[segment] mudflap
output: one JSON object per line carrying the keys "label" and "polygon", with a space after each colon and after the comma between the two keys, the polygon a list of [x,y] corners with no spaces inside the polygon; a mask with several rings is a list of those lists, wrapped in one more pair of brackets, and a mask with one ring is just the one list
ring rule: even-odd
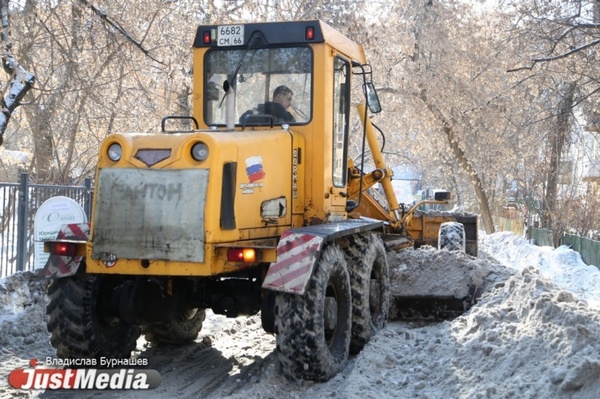
{"label": "mudflap", "polygon": [[353,234],[382,228],[383,223],[370,220],[350,219],[342,221],[322,224],[291,229],[283,233],[277,248],[277,261],[271,264],[261,287],[264,289],[287,293],[303,295],[314,270],[315,265],[319,259],[325,243],[333,241],[341,237]]}
{"label": "mudflap", "polygon": [[[85,265],[85,256],[81,255],[60,255],[51,253],[43,269],[43,275],[48,278],[59,278],[71,276],[76,274],[82,264]],[[57,234],[56,239],[45,241],[45,247],[51,244],[59,244],[61,243],[84,247],[90,236],[90,227],[89,223],[83,223],[79,224],[69,224],[62,226]],[[85,247],[80,251],[75,252],[85,252]]]}

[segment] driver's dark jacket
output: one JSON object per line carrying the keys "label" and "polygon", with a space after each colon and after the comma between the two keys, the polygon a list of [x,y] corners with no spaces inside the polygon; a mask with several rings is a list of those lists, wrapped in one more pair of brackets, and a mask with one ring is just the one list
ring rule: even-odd
{"label": "driver's dark jacket", "polygon": [[[240,118],[241,123],[247,122],[248,123],[269,123],[271,122],[270,118],[259,119],[263,115],[272,115],[274,118],[274,123],[291,122],[295,122],[295,117],[280,104],[275,102],[268,101],[263,104],[259,104],[256,110],[250,110],[245,112]],[[251,115],[255,115],[254,117],[250,117]]]}

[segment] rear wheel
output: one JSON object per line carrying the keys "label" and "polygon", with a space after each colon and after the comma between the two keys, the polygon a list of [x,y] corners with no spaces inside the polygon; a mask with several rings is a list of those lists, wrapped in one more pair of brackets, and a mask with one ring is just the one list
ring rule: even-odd
{"label": "rear wheel", "polygon": [[337,245],[328,245],[323,251],[303,295],[277,293],[275,303],[275,323],[277,347],[279,352],[279,359],[285,374],[294,380],[299,378],[316,381],[326,381],[335,375],[346,363],[349,353],[351,322],[351,299],[349,278],[346,261],[342,252]]}
{"label": "rear wheel", "polygon": [[188,309],[178,316],[178,319],[166,323],[147,325],[143,326],[143,332],[147,341],[157,346],[176,345],[184,345],[193,342],[197,337],[202,328],[203,321],[205,320],[205,309]]}
{"label": "rear wheel", "polygon": [[51,343],[60,358],[129,358],[136,345],[136,341],[140,334],[139,326],[129,324],[112,314],[108,308],[113,290],[121,282],[115,277],[99,275],[89,275],[81,273],[70,277],[55,279],[48,288],[49,303],[46,309],[48,316],[47,328],[51,335]]}
{"label": "rear wheel", "polygon": [[373,234],[358,234],[347,237],[344,249],[348,258],[351,281],[352,297],[352,318],[351,353],[358,353],[374,335],[384,327],[389,316],[390,292],[389,272],[384,245],[380,237]]}
{"label": "rear wheel", "polygon": [[438,249],[445,249],[449,251],[456,251],[465,252],[466,244],[465,231],[463,223],[453,222],[445,222],[440,225],[438,241]]}

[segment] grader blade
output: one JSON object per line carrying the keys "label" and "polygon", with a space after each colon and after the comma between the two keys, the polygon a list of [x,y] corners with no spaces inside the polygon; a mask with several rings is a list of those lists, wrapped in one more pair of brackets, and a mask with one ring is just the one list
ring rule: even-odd
{"label": "grader blade", "polygon": [[393,296],[391,299],[390,320],[448,320],[453,319],[461,315],[470,309],[478,300],[481,290],[471,286],[469,296],[461,298],[450,296]]}
{"label": "grader blade", "polygon": [[408,248],[398,251],[388,251],[387,255],[390,272],[390,320],[443,320],[455,318],[463,314],[478,302],[484,289],[488,284],[488,279],[493,278],[495,271],[490,270],[481,260],[459,251],[440,250],[427,246],[416,249]]}

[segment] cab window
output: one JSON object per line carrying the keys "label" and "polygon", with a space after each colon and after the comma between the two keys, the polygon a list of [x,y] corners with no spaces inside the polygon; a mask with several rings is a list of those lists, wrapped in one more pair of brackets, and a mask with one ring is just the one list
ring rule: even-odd
{"label": "cab window", "polygon": [[238,49],[213,49],[205,54],[204,113],[206,125],[226,125],[226,102],[224,98],[225,93],[223,87],[226,80],[235,92],[235,112],[236,124],[303,124],[308,122],[311,118],[312,66],[312,50],[308,47],[286,47],[282,48]]}
{"label": "cab window", "polygon": [[337,187],[344,187],[346,183],[347,146],[349,123],[349,109],[350,103],[349,99],[350,93],[349,75],[350,64],[347,60],[337,57],[334,61],[334,85],[333,90],[334,94],[333,111],[333,184]]}

